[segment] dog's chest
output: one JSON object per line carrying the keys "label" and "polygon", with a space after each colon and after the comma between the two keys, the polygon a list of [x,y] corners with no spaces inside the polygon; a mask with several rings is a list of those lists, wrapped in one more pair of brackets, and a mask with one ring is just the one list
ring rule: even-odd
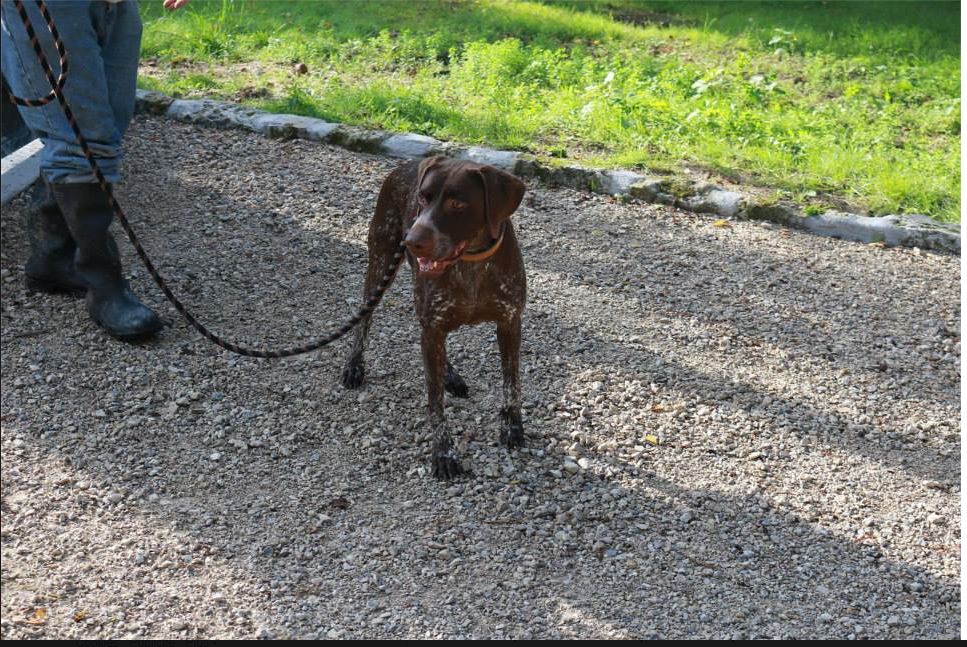
{"label": "dog's chest", "polygon": [[414,277],[414,295],[417,314],[424,326],[451,329],[464,325],[470,325],[487,321],[509,321],[520,315],[525,303],[526,288],[523,269],[512,273],[492,262],[472,263],[461,262],[448,269],[439,279],[431,280]]}

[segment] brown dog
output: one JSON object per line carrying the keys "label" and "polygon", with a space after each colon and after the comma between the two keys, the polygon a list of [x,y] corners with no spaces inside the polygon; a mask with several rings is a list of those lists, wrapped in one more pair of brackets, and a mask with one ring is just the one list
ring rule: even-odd
{"label": "brown dog", "polygon": [[[444,418],[444,389],[458,397],[467,397],[467,385],[446,359],[445,340],[449,332],[464,325],[495,321],[503,374],[503,400],[500,441],[509,448],[521,446],[524,440],[520,409],[519,361],[521,318],[526,298],[526,282],[522,259],[510,218],[521,202],[526,187],[518,178],[493,167],[435,156],[420,162],[407,162],[391,172],[382,185],[368,237],[369,262],[364,291],[364,299],[379,282],[405,234],[408,261],[412,269],[415,309],[422,327],[421,342],[428,398],[429,422],[433,431],[432,468],[435,477],[449,479],[463,472]],[[363,356],[372,316],[367,316],[356,328],[354,344],[342,377],[345,388],[358,388],[364,381]]]}

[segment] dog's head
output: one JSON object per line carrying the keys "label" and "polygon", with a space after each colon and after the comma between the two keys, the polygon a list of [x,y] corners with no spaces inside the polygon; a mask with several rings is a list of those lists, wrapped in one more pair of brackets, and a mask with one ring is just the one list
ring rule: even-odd
{"label": "dog's head", "polygon": [[417,195],[419,213],[404,241],[411,253],[418,259],[420,275],[438,276],[459,259],[472,241],[483,239],[494,240],[500,236],[503,224],[518,207],[524,195],[525,185],[513,175],[493,167],[437,156],[422,161],[418,167]]}

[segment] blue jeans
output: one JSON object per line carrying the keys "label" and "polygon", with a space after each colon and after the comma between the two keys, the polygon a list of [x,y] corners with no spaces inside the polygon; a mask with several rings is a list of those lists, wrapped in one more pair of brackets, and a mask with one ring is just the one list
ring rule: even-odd
{"label": "blue jeans", "polygon": [[[63,93],[108,182],[118,182],[122,153],[122,138],[133,116],[142,28],[136,0],[125,0],[119,3],[47,0],[47,5],[67,51],[69,70]],[[95,177],[75,138],[58,101],[54,100],[43,107],[18,107],[24,122],[42,141],[41,171],[50,183],[96,182]],[[5,0],[0,4],[0,42],[2,46],[2,70],[12,92],[19,97],[30,99],[46,96],[51,89],[13,3]],[[25,6],[55,75],[59,74],[59,59],[51,36],[35,2],[25,0]]]}

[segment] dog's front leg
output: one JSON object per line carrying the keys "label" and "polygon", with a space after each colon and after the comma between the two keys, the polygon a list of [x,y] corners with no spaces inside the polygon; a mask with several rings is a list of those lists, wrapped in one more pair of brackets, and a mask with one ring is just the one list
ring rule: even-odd
{"label": "dog's front leg", "polygon": [[501,359],[503,378],[503,406],[500,412],[501,425],[500,436],[501,443],[510,449],[524,445],[524,437],[520,407],[521,395],[519,375],[519,365],[521,330],[521,320],[519,315],[514,317],[508,322],[499,322],[497,328],[497,336]]}
{"label": "dog's front leg", "polygon": [[421,341],[424,363],[428,401],[428,418],[433,435],[432,458],[432,472],[435,477],[448,480],[462,474],[463,470],[455,450],[452,437],[447,427],[444,414],[444,384],[447,365],[445,347],[446,332],[437,328],[423,328]]}

